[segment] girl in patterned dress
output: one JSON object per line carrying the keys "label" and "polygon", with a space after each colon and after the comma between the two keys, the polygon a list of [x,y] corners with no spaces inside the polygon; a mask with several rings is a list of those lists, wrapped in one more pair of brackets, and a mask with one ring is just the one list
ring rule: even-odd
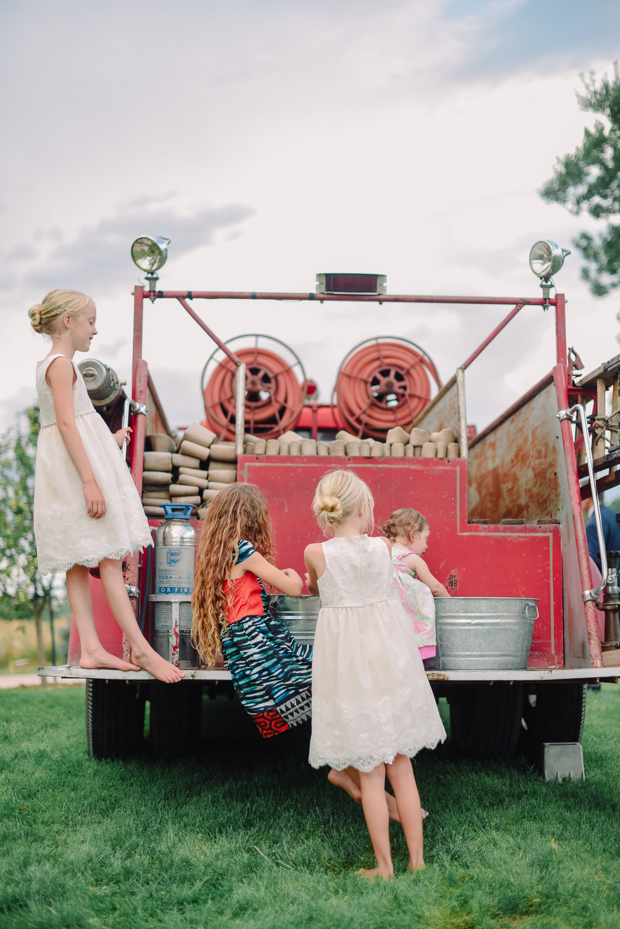
{"label": "girl in patterned dress", "polygon": [[389,811],[385,791],[386,774],[393,788],[409,852],[409,869],[424,868],[421,806],[410,759],[423,747],[434,748],[446,735],[421,659],[411,622],[394,590],[390,540],[370,537],[365,533],[372,524],[374,502],[369,487],[350,471],[341,470],[326,474],[317,485],[312,507],[323,531],[333,533],[333,539],[306,547],[305,555],[310,593],[320,593],[322,605],[315,635],[312,682],[313,704],[310,762],[313,767],[328,765],[341,772],[353,767],[359,777],[363,808],[378,867],[357,872],[373,880],[378,874],[386,879],[394,875],[389,838]]}
{"label": "girl in patterned dress", "polygon": [[405,609],[412,618],[416,638],[422,659],[433,658],[436,654],[436,638],[434,597],[450,597],[448,591],[431,573],[421,556],[427,551],[430,526],[425,516],[410,508],[402,508],[393,512],[387,521],[382,525],[382,531],[392,544],[392,561],[395,570],[394,587]]}
{"label": "girl in patterned dress", "polygon": [[274,547],[271,522],[264,496],[252,485],[234,484],[218,493],[209,508],[200,539],[192,600],[193,619],[192,628],[193,637],[207,667],[213,667],[220,651],[231,674],[235,691],[264,738],[285,731],[309,718],[311,713],[312,646],[298,644],[271,613],[263,581],[291,597],[300,597],[303,587],[302,580],[292,568],[281,570],[275,566]]}

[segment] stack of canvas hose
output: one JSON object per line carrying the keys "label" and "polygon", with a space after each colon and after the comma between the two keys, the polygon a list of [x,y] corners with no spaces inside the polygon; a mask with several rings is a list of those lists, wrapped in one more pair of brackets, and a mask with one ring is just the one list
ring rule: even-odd
{"label": "stack of canvas hose", "polygon": [[244,453],[256,455],[305,456],[312,455],[325,456],[381,458],[388,457],[421,457],[456,458],[460,457],[460,446],[452,429],[444,429],[435,433],[430,433],[425,429],[413,428],[409,434],[399,426],[388,431],[385,442],[380,442],[370,438],[360,438],[343,431],[339,432],[334,440],[328,443],[304,438],[293,432],[288,432],[276,439],[256,439],[246,436]]}

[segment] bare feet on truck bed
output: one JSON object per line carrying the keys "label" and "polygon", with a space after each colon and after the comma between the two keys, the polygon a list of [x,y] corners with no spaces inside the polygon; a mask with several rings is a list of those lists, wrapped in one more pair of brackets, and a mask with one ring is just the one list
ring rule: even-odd
{"label": "bare feet on truck bed", "polygon": [[89,654],[82,654],[79,663],[80,668],[91,670],[95,669],[129,671],[138,671],[142,669],[136,664],[126,661],[111,654],[102,648]]}
{"label": "bare feet on truck bed", "polygon": [[185,675],[183,671],[177,668],[155,652],[152,648],[148,647],[144,652],[138,652],[135,648],[133,651],[133,658],[141,667],[159,680],[166,683],[173,683],[178,682],[183,679]]}

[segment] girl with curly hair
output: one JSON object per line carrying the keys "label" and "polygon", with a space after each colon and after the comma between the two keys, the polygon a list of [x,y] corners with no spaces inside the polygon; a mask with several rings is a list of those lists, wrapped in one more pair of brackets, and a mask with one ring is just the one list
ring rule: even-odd
{"label": "girl with curly hair", "polygon": [[248,484],[234,484],[218,494],[209,508],[200,539],[195,572],[195,584],[192,599],[193,620],[192,627],[193,638],[207,667],[213,667],[220,651],[232,677],[234,688],[264,738],[273,736],[303,722],[311,713],[312,646],[298,644],[271,613],[264,583],[290,596],[300,597],[303,587],[302,580],[293,569],[276,568],[272,527],[266,501],[258,489]]}

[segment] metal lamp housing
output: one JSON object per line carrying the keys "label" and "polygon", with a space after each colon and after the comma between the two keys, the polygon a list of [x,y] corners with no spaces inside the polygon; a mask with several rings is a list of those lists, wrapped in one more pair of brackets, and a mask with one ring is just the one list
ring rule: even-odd
{"label": "metal lamp housing", "polygon": [[154,236],[144,235],[137,238],[133,243],[131,247],[131,255],[134,262],[138,268],[150,274],[154,274],[162,268],[166,261],[168,256],[168,246],[171,240],[162,236]]}
{"label": "metal lamp housing", "polygon": [[530,268],[535,275],[544,280],[548,280],[562,268],[566,256],[570,255],[570,251],[562,248],[554,242],[550,240],[542,240],[535,243],[530,252],[529,259]]}

